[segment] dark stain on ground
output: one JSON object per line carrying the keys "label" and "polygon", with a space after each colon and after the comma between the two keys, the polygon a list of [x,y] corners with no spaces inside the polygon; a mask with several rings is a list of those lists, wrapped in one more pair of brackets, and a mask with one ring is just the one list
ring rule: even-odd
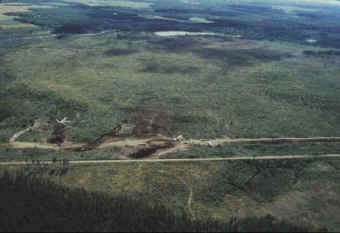
{"label": "dark stain on ground", "polygon": [[259,48],[251,49],[240,49],[226,50],[214,48],[202,48],[198,49],[195,49],[193,52],[197,55],[205,59],[217,61],[219,63],[227,64],[233,66],[244,66],[251,65],[254,61],[269,62],[274,61],[278,61],[284,58],[291,57],[291,55],[281,53],[277,51],[266,49]]}
{"label": "dark stain on ground", "polygon": [[162,50],[167,52],[178,53],[184,53],[189,51],[193,49],[201,47],[207,44],[206,42],[203,42],[195,39],[183,37],[181,38],[170,38],[153,40],[149,43],[150,45],[149,47],[154,50]]}
{"label": "dark stain on ground", "polygon": [[89,25],[74,23],[68,23],[56,28],[55,31],[56,34],[82,34],[87,32],[89,27],[87,26]]}
{"label": "dark stain on ground", "polygon": [[188,74],[193,74],[199,72],[200,69],[198,67],[190,66],[181,66],[169,64],[166,64],[158,62],[149,62],[145,64],[144,68],[141,69],[140,72],[151,73],[173,74],[175,73]]}
{"label": "dark stain on ground", "polygon": [[145,143],[147,144],[139,145],[134,147],[130,147],[123,150],[122,155],[135,159],[144,158],[149,156],[157,152],[158,150],[163,149],[171,148],[175,146],[175,142],[172,141],[168,139],[156,138],[157,139],[152,139],[147,142]]}
{"label": "dark stain on ground", "polygon": [[118,48],[114,48],[112,49],[106,50],[104,53],[104,55],[109,56],[123,56],[130,55],[136,53],[138,53],[138,50],[134,49],[126,49]]}

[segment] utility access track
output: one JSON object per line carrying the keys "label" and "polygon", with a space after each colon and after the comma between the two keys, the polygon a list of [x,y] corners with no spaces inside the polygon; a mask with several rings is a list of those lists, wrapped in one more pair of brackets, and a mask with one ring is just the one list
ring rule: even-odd
{"label": "utility access track", "polygon": [[[205,162],[215,162],[224,161],[247,160],[282,160],[305,159],[315,159],[336,158],[340,158],[340,154],[324,154],[322,155],[282,155],[260,156],[249,156],[227,157],[204,158],[190,159],[156,159],[124,160],[90,160],[68,161],[69,165],[77,165],[98,164],[106,164],[141,163],[182,163]],[[28,162],[22,161],[16,162],[0,162],[0,166],[17,166],[32,165],[36,165],[37,163]],[[40,161],[39,164],[42,165],[51,165],[56,162],[50,161]]]}

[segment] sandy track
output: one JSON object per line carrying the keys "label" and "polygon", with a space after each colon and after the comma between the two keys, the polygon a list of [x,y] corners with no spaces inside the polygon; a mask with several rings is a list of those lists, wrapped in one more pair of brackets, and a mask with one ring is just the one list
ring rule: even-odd
{"label": "sandy track", "polygon": [[190,188],[190,191],[187,204],[188,206],[188,210],[193,221],[197,220],[196,219],[196,217],[192,207],[193,193],[193,188]]}
{"label": "sandy track", "polygon": [[153,138],[139,139],[129,138],[131,139],[125,139],[118,141],[110,142],[106,142],[99,145],[98,148],[116,147],[123,147],[136,146],[140,145],[147,144],[148,141],[152,139]]}
{"label": "sandy track", "polygon": [[[20,142],[16,141],[8,144],[6,145],[14,148],[19,149],[23,149],[36,148],[41,149],[60,150],[66,150],[74,148],[77,148],[82,146],[86,144],[73,144],[69,146],[68,145],[64,146],[58,146],[55,144],[42,143],[26,142]],[[5,145],[7,144],[2,144]]]}
{"label": "sandy track", "polygon": [[[340,137],[314,137],[310,138],[259,138],[251,139],[247,138],[239,139],[233,139],[227,138],[208,140],[186,140],[179,144],[185,144],[185,147],[194,146],[208,146],[210,141],[212,146],[219,146],[225,144],[242,144],[261,143],[265,144],[288,143],[311,142],[340,142]],[[81,147],[86,144],[82,143],[63,146],[60,147],[53,144],[36,143],[15,141],[16,140],[11,140],[9,144],[12,148],[24,149],[25,148],[35,148],[57,150],[64,150]],[[126,139],[118,141],[102,143],[98,148],[117,147],[136,146],[141,144],[145,144],[153,138],[146,139]]]}
{"label": "sandy track", "polygon": [[[255,156],[257,157],[249,156],[228,157],[224,158],[220,157],[210,158],[185,159],[152,159],[130,160],[94,160],[80,161],[82,160],[76,161],[69,161],[69,165],[75,164],[73,165],[90,164],[104,164],[127,163],[181,163],[190,162],[188,163],[197,162],[209,162],[244,160],[278,160],[301,159],[312,159],[335,158],[340,158],[340,154],[325,154],[321,155],[284,155],[280,156],[280,155],[274,156],[276,155],[266,156]],[[15,166],[28,165],[32,165],[32,162],[16,161],[18,162],[0,162],[0,166]],[[40,164],[53,164],[53,161],[41,161]]]}
{"label": "sandy track", "polygon": [[[259,143],[267,144],[286,143],[292,143],[297,142],[295,143],[304,142],[340,142],[340,137],[312,137],[310,138],[256,138],[250,139],[252,138],[246,138],[234,139],[226,138],[210,140],[210,141],[214,147],[215,146],[225,144],[238,144]],[[189,140],[185,143],[196,145],[208,145],[209,140]]]}
{"label": "sandy track", "polygon": [[[252,144],[256,143],[267,144],[290,143],[313,142],[340,142],[340,137],[322,137],[300,138],[246,138],[232,139],[227,137],[216,139],[193,139],[178,141],[168,137],[160,136],[148,138],[120,137],[116,137],[112,142],[112,138],[101,141],[93,146],[91,144],[79,143],[75,144],[66,140],[62,146],[57,146],[56,144],[44,143],[23,142],[17,141],[20,136],[28,132],[36,129],[40,127],[41,123],[37,120],[34,125],[15,134],[9,139],[9,143],[2,146],[20,149],[31,148],[57,150],[71,150],[79,152],[87,150],[91,150],[110,147],[127,148],[137,148],[140,146],[148,146],[155,149],[155,152],[148,154],[149,158],[148,160],[128,160],[126,161],[145,162],[152,161],[152,162],[156,161],[161,156],[169,153],[185,151],[194,146],[207,146],[214,147],[221,146],[225,144]],[[238,157],[232,158],[212,158],[207,161],[222,160],[234,160]],[[177,161],[184,162],[188,160],[168,160],[164,159],[157,162],[175,162]],[[237,159],[258,159],[262,157],[252,158],[254,157],[240,157]],[[191,159],[188,161],[206,161],[206,159]],[[272,157],[267,157],[262,159],[277,159],[277,156]],[[158,144],[161,142],[166,142],[167,146]],[[102,161],[102,163],[111,163],[114,161]],[[88,163],[88,161],[78,161],[78,163]],[[285,159],[289,159],[292,157],[286,156]],[[98,161],[93,161],[90,163],[98,163]],[[294,156],[294,158],[300,158],[295,156]]]}

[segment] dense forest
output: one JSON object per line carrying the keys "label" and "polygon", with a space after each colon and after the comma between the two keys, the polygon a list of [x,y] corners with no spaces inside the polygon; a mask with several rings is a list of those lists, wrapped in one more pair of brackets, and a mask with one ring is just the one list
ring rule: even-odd
{"label": "dense forest", "polygon": [[176,213],[176,215],[166,208],[158,204],[146,204],[145,200],[128,198],[123,196],[113,197],[103,193],[93,192],[89,192],[82,189],[71,189],[59,185],[40,177],[29,177],[25,176],[21,173],[12,174],[5,172],[0,178],[0,231],[62,231],[77,231],[81,232],[86,231],[146,231],[151,232],[155,231],[174,232],[188,231],[201,232],[228,232],[235,231],[239,232],[250,231],[268,231],[301,232],[317,230],[301,226],[295,226],[288,223],[276,220],[272,216],[268,216],[261,218],[241,219],[241,220],[234,218],[227,223],[221,223],[213,220],[203,221],[197,220],[193,221],[188,215]]}

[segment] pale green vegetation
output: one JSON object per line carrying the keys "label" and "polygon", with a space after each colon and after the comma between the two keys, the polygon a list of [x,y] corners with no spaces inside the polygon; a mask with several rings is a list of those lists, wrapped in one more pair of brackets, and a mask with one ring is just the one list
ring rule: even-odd
{"label": "pale green vegetation", "polygon": [[188,19],[191,21],[197,23],[213,23],[213,21],[208,20],[204,18],[196,17],[192,17]]}
{"label": "pale green vegetation", "polygon": [[179,19],[167,17],[159,16],[146,15],[148,16],[144,16],[144,18],[149,19],[153,19],[164,20],[177,22],[182,23],[213,23],[213,21],[208,20],[204,18],[196,17],[192,17],[188,19]]}
{"label": "pale green vegetation", "polygon": [[149,8],[152,4],[153,3],[143,2],[134,1],[110,0],[67,0],[64,2],[69,2],[73,3],[75,2],[88,5],[91,6],[103,6],[120,7],[124,7],[140,9]]}
{"label": "pale green vegetation", "polygon": [[17,21],[15,21],[15,16],[10,16],[5,14],[12,13],[22,13],[30,11],[31,9],[44,8],[49,8],[49,6],[37,5],[30,5],[18,3],[13,4],[7,3],[0,3],[0,30],[8,29],[13,28],[32,27],[36,27],[35,25],[26,23],[21,23]]}
{"label": "pale green vegetation", "polygon": [[308,12],[317,12],[317,9],[313,9],[300,7],[294,6],[273,6],[274,9],[278,9],[282,10],[287,13],[293,13],[297,11]]}
{"label": "pale green vegetation", "polygon": [[209,32],[195,32],[179,31],[161,31],[159,32],[155,32],[155,35],[163,37],[167,37],[180,36],[193,36],[215,35],[215,33]]}

